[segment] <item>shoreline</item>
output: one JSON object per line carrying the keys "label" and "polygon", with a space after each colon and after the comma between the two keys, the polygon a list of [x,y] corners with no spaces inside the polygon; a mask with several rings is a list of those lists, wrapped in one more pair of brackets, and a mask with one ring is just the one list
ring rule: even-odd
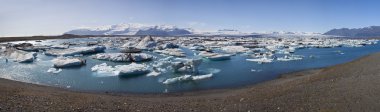
{"label": "shoreline", "polygon": [[[380,76],[380,53],[375,53],[358,58],[352,61],[327,67],[297,71],[289,73],[285,73],[274,79],[265,81],[259,83],[246,85],[238,87],[206,90],[166,93],[140,93],[118,92],[100,92],[78,91],[64,88],[33,84],[16,81],[0,78],[0,111],[99,111],[196,111],[298,111],[376,111],[380,110],[380,96],[376,95],[380,92],[380,87],[378,87]],[[20,40],[13,39],[15,42]]]}

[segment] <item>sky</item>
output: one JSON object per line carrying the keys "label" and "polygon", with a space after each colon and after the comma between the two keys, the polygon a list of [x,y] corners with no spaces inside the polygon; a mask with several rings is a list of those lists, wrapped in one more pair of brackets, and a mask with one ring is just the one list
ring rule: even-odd
{"label": "sky", "polygon": [[380,0],[0,0],[0,36],[20,36],[43,35],[58,35],[70,30],[82,27],[91,27],[124,23],[163,24],[175,25],[182,28],[192,28],[201,31],[211,31],[221,29],[235,29],[244,32],[288,31],[311,32],[318,32],[322,33],[334,28],[356,28],[376,25],[380,25]]}

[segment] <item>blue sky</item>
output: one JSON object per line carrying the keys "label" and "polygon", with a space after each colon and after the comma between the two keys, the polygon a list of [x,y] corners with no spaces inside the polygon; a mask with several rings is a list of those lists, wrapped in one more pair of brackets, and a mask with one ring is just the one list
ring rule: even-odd
{"label": "blue sky", "polygon": [[380,25],[380,1],[376,0],[0,0],[0,36],[46,35],[57,35],[69,30],[84,26],[88,27],[124,23],[161,24],[168,24],[175,25],[179,27],[190,27],[204,31],[223,29],[236,29],[245,32],[280,31],[295,31],[318,32],[324,32],[333,28],[339,28],[343,27],[354,28],[375,25]]}

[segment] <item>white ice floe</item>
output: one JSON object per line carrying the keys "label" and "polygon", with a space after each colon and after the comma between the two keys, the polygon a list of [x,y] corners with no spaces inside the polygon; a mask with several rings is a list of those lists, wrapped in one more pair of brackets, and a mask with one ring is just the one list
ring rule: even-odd
{"label": "white ice floe", "polygon": [[126,76],[141,75],[146,74],[150,72],[150,69],[149,71],[147,65],[143,64],[140,64],[132,63],[128,65],[126,65],[116,66],[116,67],[120,72],[119,71],[119,76]]}
{"label": "white ice floe", "polygon": [[196,74],[197,72],[198,74],[198,68],[203,61],[202,59],[176,59],[180,61],[172,62],[171,61],[171,66],[175,73],[176,72],[180,72],[178,71],[185,72],[191,72]]}
{"label": "white ice floe", "polygon": [[251,69],[251,72],[261,72],[263,70],[259,69]]}
{"label": "white ice floe", "polygon": [[286,55],[283,57],[277,58],[278,61],[288,61],[301,60],[303,59],[302,56],[294,55],[289,55],[291,56]]}
{"label": "white ice floe", "polygon": [[202,75],[192,76],[192,80],[200,80],[210,78],[214,75],[210,73],[211,74]]}
{"label": "white ice floe", "polygon": [[143,38],[136,46],[136,48],[143,49],[150,49],[156,47],[157,44],[154,39],[150,36],[147,36]]}
{"label": "white ice floe", "polygon": [[148,72],[147,76],[157,76],[161,74],[160,72],[153,71],[149,73]]}
{"label": "white ice floe", "polygon": [[126,65],[116,65],[115,67],[109,66],[105,63],[101,63],[103,64],[96,65],[90,69],[94,72],[97,72],[99,74],[105,74],[107,76],[117,76],[115,75],[124,76],[128,76],[141,75],[149,73],[150,71],[146,65],[142,64],[130,63],[132,64]]}
{"label": "white ice floe", "polygon": [[171,49],[159,50],[155,50],[154,52],[167,55],[179,57],[185,57],[186,56],[184,52],[180,49],[176,48],[177,49]]}
{"label": "white ice floe", "polygon": [[49,73],[57,74],[61,72],[63,70],[61,69],[54,68],[50,68],[46,71]]}
{"label": "white ice floe", "polygon": [[119,71],[115,70],[117,69],[111,66],[109,66],[105,63],[100,64],[96,65],[91,68],[91,71],[96,72],[97,72],[97,75],[96,76],[100,77],[111,76],[115,76],[119,75]]}
{"label": "white ice floe", "polygon": [[214,75],[211,73],[210,74],[202,75],[193,76],[189,75],[185,75],[177,77],[167,79],[161,83],[165,84],[171,84],[183,81],[197,80],[201,80],[210,78]]}
{"label": "white ice floe", "polygon": [[242,46],[225,46],[221,48],[222,50],[228,53],[243,53],[248,51],[249,49]]}
{"label": "white ice floe", "polygon": [[181,81],[191,80],[191,75],[185,75],[177,77],[167,79],[162,83],[164,84],[170,84],[175,83]]}
{"label": "white ice floe", "polygon": [[248,61],[258,62],[260,64],[265,63],[269,63],[273,62],[273,59],[265,57],[261,58],[253,59],[245,59]]}
{"label": "white ice floe", "polygon": [[60,56],[72,56],[82,54],[88,54],[102,52],[107,48],[103,46],[93,46],[91,47],[77,47],[65,49],[52,49],[45,52],[45,55]]}
{"label": "white ice floe", "polygon": [[117,62],[138,62],[151,60],[154,57],[152,56],[144,53],[136,54],[132,54],[128,55],[130,54],[120,53],[102,53],[94,55],[93,54],[92,58],[101,60],[105,60]]}
{"label": "white ice floe", "polygon": [[11,53],[10,53],[8,57],[13,60],[20,63],[28,63],[33,62],[37,55],[37,53],[35,52],[27,52],[19,50],[15,50]]}
{"label": "white ice floe", "polygon": [[231,56],[232,55],[226,54],[213,53],[207,52],[202,52],[200,53],[199,54],[199,55],[213,61],[216,61],[229,60]]}
{"label": "white ice floe", "polygon": [[78,58],[63,57],[59,57],[52,60],[52,61],[54,65],[54,67],[59,68],[74,67],[81,66],[85,64],[85,60]]}

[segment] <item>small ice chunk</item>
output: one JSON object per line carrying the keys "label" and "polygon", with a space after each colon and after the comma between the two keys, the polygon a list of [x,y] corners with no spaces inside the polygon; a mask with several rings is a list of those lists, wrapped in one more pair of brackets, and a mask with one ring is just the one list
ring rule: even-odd
{"label": "small ice chunk", "polygon": [[161,74],[162,73],[154,71],[147,74],[148,78],[150,76],[157,76]]}
{"label": "small ice chunk", "polygon": [[214,75],[212,74],[208,74],[204,75],[192,76],[192,80],[200,80],[210,78]]}
{"label": "small ice chunk", "polygon": [[182,76],[176,77],[167,79],[162,83],[165,84],[170,84],[175,83],[180,81],[191,80],[192,79],[191,75],[184,75]]}
{"label": "small ice chunk", "polygon": [[185,75],[177,77],[167,79],[162,83],[165,84],[171,84],[183,81],[196,80],[201,80],[210,78],[214,75],[211,73],[210,74],[202,75],[193,76],[189,75]]}
{"label": "small ice chunk", "polygon": [[96,65],[91,68],[91,71],[96,72],[97,72],[96,76],[99,77],[115,76],[117,76],[119,73],[119,71],[115,71],[117,70],[111,66],[109,66],[105,63],[100,64]]}
{"label": "small ice chunk", "polygon": [[49,73],[57,74],[61,72],[63,70],[61,69],[54,68],[50,68],[46,71]]}

